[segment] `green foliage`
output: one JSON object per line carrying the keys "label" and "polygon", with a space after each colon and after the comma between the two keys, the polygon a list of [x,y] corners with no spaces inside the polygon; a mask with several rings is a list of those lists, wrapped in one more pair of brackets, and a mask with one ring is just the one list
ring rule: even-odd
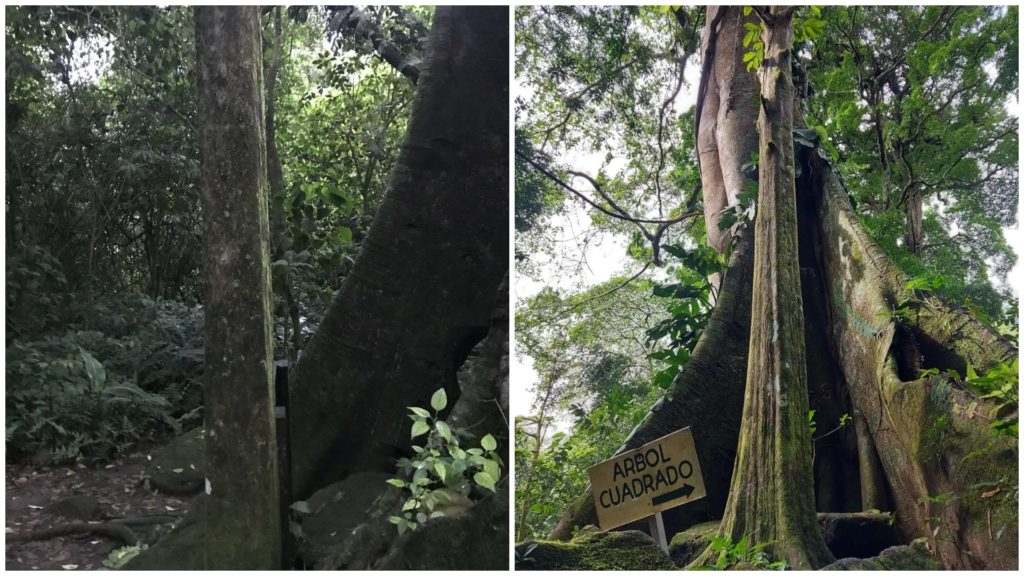
{"label": "green foliage", "polygon": [[105,569],[112,570],[119,570],[131,560],[149,547],[145,544],[135,544],[137,545],[119,547],[111,551],[103,561],[102,565]]}
{"label": "green foliage", "polygon": [[195,424],[202,401],[202,318],[199,310],[176,303],[143,299],[110,303],[121,313],[114,313],[104,305],[93,312],[104,316],[95,330],[75,329],[33,340],[14,340],[7,348],[6,376],[7,388],[6,440],[8,449],[14,456],[44,453],[55,462],[71,462],[82,458],[101,459],[125,452],[141,440],[180,430],[182,423]]}
{"label": "green foliage", "polygon": [[[765,24],[760,21],[756,23],[752,22],[744,22],[744,27],[746,31],[743,41],[743,46],[750,49],[743,56],[743,60],[746,64],[746,70],[749,72],[758,70],[763,62],[765,45],[762,39],[765,31]],[[745,16],[751,12],[750,7],[744,7]]]}
{"label": "green foliage", "polygon": [[436,416],[447,407],[446,391],[442,388],[433,393],[430,403],[433,413],[421,407],[408,407],[412,421],[411,438],[427,435],[424,446],[414,445],[413,449],[417,455],[413,459],[403,458],[398,461],[401,477],[389,479],[387,483],[407,491],[409,495],[402,507],[400,515],[390,516],[389,521],[396,525],[399,533],[415,529],[429,520],[446,515],[446,512],[460,507],[473,498],[482,496],[487,491],[494,492],[501,477],[502,461],[497,452],[497,441],[490,433],[480,438],[480,446],[466,449],[461,448],[459,437],[467,437],[462,431],[452,428]]}
{"label": "green foliage", "polygon": [[966,378],[964,382],[968,389],[979,395],[983,399],[991,399],[994,403],[992,429],[995,434],[1016,438],[1019,434],[1018,418],[1019,400],[1019,362],[1015,358],[1012,362],[1000,364],[992,368],[982,376],[978,375],[972,366],[968,365]]}
{"label": "green foliage", "polygon": [[750,545],[746,536],[742,537],[738,542],[732,542],[731,538],[724,536],[716,536],[711,539],[710,547],[713,552],[718,554],[715,564],[703,567],[701,569],[725,570],[729,569],[752,570],[785,570],[789,567],[785,561],[773,561],[764,551],[769,543],[762,543]]}
{"label": "green foliage", "polygon": [[[1006,104],[1017,89],[1017,7],[952,6],[836,7],[821,12],[826,25],[808,48],[797,52],[801,67],[807,70],[809,126],[822,126],[835,149],[833,165],[842,176],[867,230],[880,247],[909,275],[937,274],[947,279],[939,293],[992,316],[998,315],[1009,291],[1004,281],[1016,258],[1003,236],[1002,227],[1014,225],[1018,198],[1017,121]],[[916,254],[910,251],[904,239],[908,230],[907,205],[920,202],[923,212],[923,239]]]}
{"label": "green foliage", "polygon": [[689,358],[702,334],[712,311],[711,301],[714,289],[710,279],[713,274],[724,274],[727,260],[708,245],[700,245],[690,251],[679,245],[666,245],[661,248],[678,261],[678,267],[674,269],[677,282],[669,284],[655,284],[651,290],[655,297],[669,299],[666,309],[670,316],[656,324],[647,331],[648,344],[659,347],[647,357],[668,365],[654,374],[653,382],[659,389],[668,390],[676,376],[688,362]]}

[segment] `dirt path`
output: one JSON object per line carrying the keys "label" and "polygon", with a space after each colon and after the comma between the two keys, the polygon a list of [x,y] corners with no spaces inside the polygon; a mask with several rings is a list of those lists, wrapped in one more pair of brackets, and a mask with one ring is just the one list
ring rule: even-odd
{"label": "dirt path", "polygon": [[[82,465],[35,468],[29,465],[6,464],[6,535],[20,534],[79,521],[66,519],[47,512],[46,507],[69,496],[84,495],[93,498],[99,505],[99,519],[162,514],[183,516],[190,508],[194,499],[155,494],[142,486],[141,481],[146,455],[139,455],[132,459],[92,468]],[[102,536],[86,534],[79,536],[66,536],[30,542],[8,542],[6,546],[6,569],[11,570],[93,570],[102,568],[102,562],[113,549],[123,546],[121,542]]]}

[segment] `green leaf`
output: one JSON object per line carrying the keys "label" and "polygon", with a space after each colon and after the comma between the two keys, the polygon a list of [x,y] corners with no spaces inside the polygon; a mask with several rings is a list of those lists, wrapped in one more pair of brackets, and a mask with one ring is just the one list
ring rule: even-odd
{"label": "green leaf", "polygon": [[435,425],[437,430],[441,437],[450,442],[452,441],[452,434],[449,426],[446,422],[438,421]]}
{"label": "green leaf", "polygon": [[418,407],[408,407],[409,410],[415,414],[423,417],[428,418],[432,415],[428,411],[422,408]]}
{"label": "green leaf", "polygon": [[104,366],[93,356],[83,348],[79,347],[80,354],[84,362],[87,375],[94,391],[99,391],[104,388],[106,380],[106,372]]}
{"label": "green leaf", "polygon": [[494,451],[497,447],[497,443],[495,439],[491,434],[486,434],[481,440],[481,447],[489,451]]}
{"label": "green leaf", "polygon": [[430,402],[432,408],[436,411],[440,411],[444,409],[447,405],[447,398],[445,390],[442,388],[436,391],[433,395]]}
{"label": "green leaf", "polygon": [[430,426],[426,422],[418,421],[419,422],[414,422],[411,431],[411,438],[415,438],[421,435],[425,434],[430,430]]}
{"label": "green leaf", "polygon": [[340,226],[335,230],[334,235],[334,239],[338,242],[344,244],[348,244],[352,242],[353,238],[353,234],[351,229],[344,226]]}
{"label": "green leaf", "polygon": [[496,481],[501,477],[500,467],[498,463],[492,460],[485,460],[483,464],[484,472],[490,476]]}
{"label": "green leaf", "polygon": [[442,482],[446,480],[447,471],[443,462],[437,462],[434,464],[434,468]]}
{"label": "green leaf", "polygon": [[476,484],[493,492],[496,490],[495,485],[495,480],[489,475],[483,472],[480,472],[475,474],[473,479]]}
{"label": "green leaf", "polygon": [[389,484],[395,486],[399,488],[403,488],[406,487],[406,482],[400,479],[396,478],[392,478],[385,481]]}

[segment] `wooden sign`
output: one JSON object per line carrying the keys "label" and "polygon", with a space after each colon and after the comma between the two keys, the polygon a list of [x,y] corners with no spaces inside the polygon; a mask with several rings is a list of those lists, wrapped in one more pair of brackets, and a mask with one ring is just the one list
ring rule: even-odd
{"label": "wooden sign", "polygon": [[684,428],[630,451],[615,456],[588,469],[599,525],[602,530],[607,530],[704,497],[706,493],[690,428]]}

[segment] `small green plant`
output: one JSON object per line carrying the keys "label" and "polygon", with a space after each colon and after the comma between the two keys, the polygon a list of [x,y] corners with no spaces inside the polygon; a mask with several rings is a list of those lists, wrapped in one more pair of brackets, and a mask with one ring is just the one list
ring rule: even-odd
{"label": "small green plant", "polygon": [[411,438],[426,436],[426,443],[422,446],[412,446],[417,457],[399,459],[398,463],[403,477],[387,479],[389,484],[407,491],[409,495],[402,507],[400,515],[390,516],[389,521],[396,525],[400,535],[430,520],[472,505],[473,497],[483,497],[483,490],[494,492],[501,475],[502,461],[497,452],[497,441],[490,433],[480,438],[480,446],[466,449],[461,448],[459,437],[465,435],[437,417],[447,405],[447,397],[443,387],[433,394],[429,405],[433,411],[418,407],[408,407],[412,421]]}
{"label": "small green plant", "polygon": [[138,545],[120,547],[112,550],[102,562],[103,567],[110,570],[119,570],[129,561],[137,556],[148,547],[144,544],[136,544]]}
{"label": "small green plant", "polygon": [[714,565],[704,567],[709,569],[724,570],[729,568],[750,569],[786,570],[788,566],[785,561],[773,561],[763,550],[772,542],[759,543],[754,545],[750,545],[746,536],[742,537],[738,542],[733,543],[730,537],[724,536],[717,536],[712,538],[710,546],[712,551],[719,555]]}

